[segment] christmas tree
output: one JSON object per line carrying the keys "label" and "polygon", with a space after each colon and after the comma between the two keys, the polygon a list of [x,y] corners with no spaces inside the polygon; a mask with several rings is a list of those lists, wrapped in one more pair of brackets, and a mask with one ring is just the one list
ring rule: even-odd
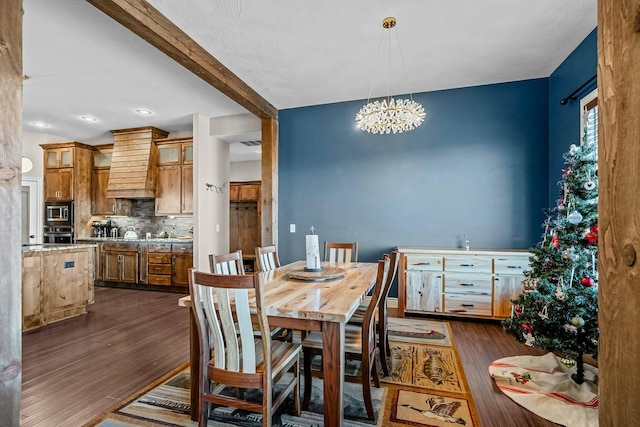
{"label": "christmas tree", "polygon": [[597,107],[589,112],[582,145],[571,145],[569,152],[564,155],[567,167],[560,182],[561,196],[556,207],[548,211],[541,243],[532,250],[531,269],[525,272],[524,291],[514,302],[511,318],[502,322],[506,331],[525,344],[553,352],[562,357],[576,359],[578,371],[571,377],[579,384],[583,382],[583,354],[597,358],[599,329],[598,321],[597,283],[598,279],[597,264],[598,215],[597,211],[598,193],[597,162]]}

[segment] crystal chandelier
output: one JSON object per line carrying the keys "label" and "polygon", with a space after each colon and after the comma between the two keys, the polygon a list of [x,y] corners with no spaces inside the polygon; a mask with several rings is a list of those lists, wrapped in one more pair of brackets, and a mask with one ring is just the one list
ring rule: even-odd
{"label": "crystal chandelier", "polygon": [[[367,104],[363,106],[357,114],[355,119],[358,127],[363,130],[374,134],[378,134],[400,133],[412,130],[421,125],[426,115],[422,106],[417,102],[413,100],[410,93],[409,99],[404,99],[396,100],[389,95],[381,100],[370,101],[370,97],[373,86],[373,81],[372,83]],[[388,17],[382,21],[383,29],[390,30],[396,26],[396,19],[392,17]],[[388,49],[389,63],[389,73],[388,92],[390,92],[391,66],[391,43],[389,39]],[[404,62],[396,32],[396,39],[400,53],[401,61],[404,68]]]}

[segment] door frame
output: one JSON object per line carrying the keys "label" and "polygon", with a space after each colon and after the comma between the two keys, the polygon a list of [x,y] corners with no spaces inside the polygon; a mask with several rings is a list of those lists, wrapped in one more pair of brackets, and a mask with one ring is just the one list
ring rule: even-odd
{"label": "door frame", "polygon": [[29,204],[30,208],[29,217],[29,230],[31,235],[35,235],[35,238],[30,238],[30,244],[41,244],[43,240],[43,208],[42,204],[43,196],[42,180],[37,178],[22,178],[22,187],[29,187]]}

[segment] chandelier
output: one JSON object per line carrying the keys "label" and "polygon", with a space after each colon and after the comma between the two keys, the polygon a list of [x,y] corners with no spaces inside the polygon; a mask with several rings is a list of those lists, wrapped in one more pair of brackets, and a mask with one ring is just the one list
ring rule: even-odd
{"label": "chandelier", "polygon": [[[378,100],[370,101],[371,92],[373,89],[373,81],[372,83],[367,104],[363,106],[357,114],[355,119],[358,127],[363,130],[374,134],[378,134],[400,133],[412,130],[421,125],[426,115],[422,106],[418,102],[414,101],[411,94],[409,94],[409,99],[401,99],[397,100],[390,96],[391,64],[391,41],[389,36],[388,48],[389,70],[388,87],[387,85],[388,94],[385,98]],[[383,29],[390,30],[396,26],[396,19],[392,17],[387,17],[382,22]],[[395,32],[396,40],[400,54],[401,61],[404,69],[404,62],[398,39],[397,32]],[[380,52],[382,52],[382,42],[381,40]],[[406,77],[406,67],[405,69],[405,79]],[[378,59],[380,59],[380,53]]]}

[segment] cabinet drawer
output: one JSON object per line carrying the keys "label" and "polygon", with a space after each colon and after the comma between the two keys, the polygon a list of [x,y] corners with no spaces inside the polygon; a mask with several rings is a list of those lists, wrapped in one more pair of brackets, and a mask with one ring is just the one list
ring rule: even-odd
{"label": "cabinet drawer", "polygon": [[524,271],[528,268],[529,264],[528,257],[496,257],[494,260],[494,272],[500,274],[505,274],[522,275]]}
{"label": "cabinet drawer", "polygon": [[137,252],[138,248],[138,244],[134,243],[113,243],[109,242],[103,244],[103,250],[108,251],[131,252]]}
{"label": "cabinet drawer", "polygon": [[452,293],[472,295],[492,295],[492,276],[485,274],[463,273],[444,273],[444,289],[445,293]]}
{"label": "cabinet drawer", "polygon": [[[193,253],[193,245],[191,244],[173,244],[172,247],[172,253],[185,253],[189,254]],[[246,259],[249,257],[245,255],[244,254],[244,258]]]}
{"label": "cabinet drawer", "polygon": [[406,255],[406,270],[434,271],[442,271],[443,265],[443,258],[438,256],[426,255]]}
{"label": "cabinet drawer", "polygon": [[165,243],[150,243],[149,246],[149,252],[171,252],[171,244],[169,243],[163,244]]}
{"label": "cabinet drawer", "polygon": [[171,253],[152,253],[150,252],[148,256],[148,260],[149,264],[170,264],[171,262]]}
{"label": "cabinet drawer", "polygon": [[149,284],[158,285],[162,285],[171,286],[171,276],[169,275],[155,275],[149,274]]}
{"label": "cabinet drawer", "polygon": [[488,257],[474,256],[445,256],[444,269],[448,272],[452,271],[455,272],[467,272],[490,273],[492,272],[492,258]]}
{"label": "cabinet drawer", "polygon": [[159,274],[164,275],[170,275],[171,273],[171,264],[149,264],[148,267],[148,271],[149,275],[155,275]]}
{"label": "cabinet drawer", "polygon": [[453,294],[445,294],[444,299],[444,311],[447,313],[486,316],[492,316],[492,302],[491,295],[475,295]]}

